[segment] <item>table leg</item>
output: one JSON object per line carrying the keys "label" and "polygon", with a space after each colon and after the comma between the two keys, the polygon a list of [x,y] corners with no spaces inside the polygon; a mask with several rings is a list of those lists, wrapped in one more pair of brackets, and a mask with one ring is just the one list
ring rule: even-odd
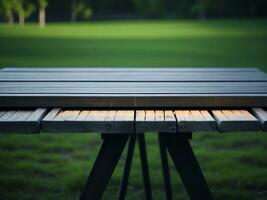
{"label": "table leg", "polygon": [[130,137],[129,143],[128,145],[128,149],[126,157],[124,169],[123,176],[121,182],[118,198],[118,200],[124,200],[126,195],[128,183],[129,176],[131,168],[132,162],[134,151],[135,144],[136,140],[136,135],[134,134],[133,133]]}
{"label": "table leg", "polygon": [[198,199],[212,200],[212,196],[209,189],[196,158],[194,154],[188,139],[182,136],[182,133],[177,133],[173,134],[169,133],[162,137],[162,141],[168,150],[176,167],[176,168],[179,173],[183,183],[186,189],[191,200],[200,200]]}
{"label": "table leg", "polygon": [[145,141],[145,138],[144,133],[139,133],[141,134],[137,134],[138,138],[139,148],[140,152],[141,164],[143,176],[144,185],[146,197],[146,200],[152,200],[151,186],[150,181],[149,171],[147,157]]}
{"label": "table leg", "polygon": [[166,196],[166,200],[171,200],[173,199],[172,195],[172,191],[170,175],[169,168],[168,157],[166,148],[162,140],[162,136],[163,138],[166,134],[170,134],[168,133],[158,133],[158,137],[160,152],[161,159],[162,165],[163,174],[165,189]]}
{"label": "table leg", "polygon": [[118,162],[125,146],[129,137],[129,134],[104,134],[103,137],[103,141],[102,145],[92,169],[87,181],[85,188],[79,200],[100,200],[109,181]]}

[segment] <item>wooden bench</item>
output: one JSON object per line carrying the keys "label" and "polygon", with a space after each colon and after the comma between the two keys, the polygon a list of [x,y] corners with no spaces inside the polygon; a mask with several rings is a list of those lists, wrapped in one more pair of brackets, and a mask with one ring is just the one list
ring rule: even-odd
{"label": "wooden bench", "polygon": [[267,111],[267,75],[258,69],[250,68],[205,68],[199,69],[195,68],[159,69],[155,68],[135,69],[100,69],[96,68],[86,69],[72,69],[56,68],[52,69],[14,68],[0,69],[0,133],[23,133],[100,132],[103,138],[103,142],[83,192],[80,199],[84,200],[101,198],[127,142],[129,141],[128,149],[118,199],[125,199],[130,168],[136,141],[138,141],[146,196],[147,200],[152,199],[151,189],[145,143],[145,132],[157,132],[159,137],[159,143],[164,179],[167,200],[172,199],[172,194],[167,153],[167,149],[191,199],[196,200],[200,199],[211,200],[212,196],[189,142],[192,132],[205,131],[232,132],[239,131],[266,131]]}

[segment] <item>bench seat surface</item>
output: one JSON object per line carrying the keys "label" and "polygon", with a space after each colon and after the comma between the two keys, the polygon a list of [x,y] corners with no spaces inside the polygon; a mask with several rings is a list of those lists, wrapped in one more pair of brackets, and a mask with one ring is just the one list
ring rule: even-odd
{"label": "bench seat surface", "polygon": [[46,133],[85,132],[118,133],[132,133],[155,132],[164,132],[169,133],[182,132],[217,131],[221,132],[240,131],[267,131],[266,127],[267,117],[267,110],[260,108],[254,108],[250,110],[241,109],[227,110],[184,110],[99,110],[77,109],[68,109],[60,108],[48,109],[41,108],[33,110],[18,110],[0,111],[0,133],[37,133],[41,132]]}
{"label": "bench seat surface", "polygon": [[267,107],[267,75],[263,72],[257,69],[251,68],[144,68],[127,69],[125,68],[111,69],[106,68],[102,69],[93,68],[81,69],[48,68],[44,69],[24,68],[7,68],[0,70],[0,107],[62,107],[113,108],[150,108],[154,109],[192,107],[198,108],[203,107]]}

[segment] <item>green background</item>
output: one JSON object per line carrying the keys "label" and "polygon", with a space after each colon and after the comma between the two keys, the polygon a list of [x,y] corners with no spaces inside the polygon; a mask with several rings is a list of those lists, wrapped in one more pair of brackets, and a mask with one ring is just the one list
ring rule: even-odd
{"label": "green background", "polygon": [[[185,20],[183,21],[124,21],[94,22],[87,24],[50,24],[44,29],[40,29],[38,25],[32,24],[27,25],[23,28],[16,26],[0,25],[0,67],[7,67],[257,67],[267,72],[267,20],[227,20],[193,21]],[[0,199],[40,200],[53,199],[78,199],[99,148],[101,140],[98,134],[76,134],[12,135],[0,135]],[[224,200],[231,200],[250,199],[263,200],[267,198],[267,134],[260,133],[194,133],[192,144],[215,199]],[[157,143],[157,134],[148,132],[147,137],[148,152],[154,199],[165,199],[161,168]],[[136,151],[131,174],[127,199],[144,199],[142,180],[138,151]],[[109,200],[116,198],[123,167],[123,158],[115,172],[104,198]],[[187,199],[186,193],[178,177],[173,165],[171,163],[171,174],[175,199]]]}

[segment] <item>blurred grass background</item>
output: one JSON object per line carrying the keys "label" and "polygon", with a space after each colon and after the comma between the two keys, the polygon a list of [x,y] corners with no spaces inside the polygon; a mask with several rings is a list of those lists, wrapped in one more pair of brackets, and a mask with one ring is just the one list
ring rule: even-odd
{"label": "blurred grass background", "polygon": [[7,25],[0,25],[0,66],[4,67],[8,66],[19,67],[52,67],[56,66],[69,67],[261,67],[263,70],[267,63],[266,55],[267,49],[267,20],[227,20],[195,21],[191,20],[177,21],[119,21],[99,22],[72,24],[50,24],[43,30],[35,25],[28,25],[24,28],[18,27],[10,27]]}
{"label": "blurred grass background", "polygon": [[[35,24],[27,25],[23,28],[16,26],[0,25],[0,67],[7,67],[257,67],[267,72],[267,20],[238,20],[178,21],[172,21],[119,21],[66,24],[61,23],[49,24],[43,31]],[[79,134],[4,135],[0,135],[0,199],[7,200],[45,200],[49,199],[58,200],[78,199],[98,151],[101,142],[99,134]],[[194,133],[192,144],[215,199],[222,200],[262,200],[267,199],[267,136],[263,133]],[[154,199],[159,200],[165,199],[161,168],[156,134],[146,134]],[[136,147],[135,156],[128,189],[127,199],[144,199],[143,185],[138,152]],[[104,199],[111,200],[116,198],[123,167],[124,154],[116,170],[105,194]],[[171,174],[175,199],[180,200],[188,198],[175,169],[171,163]]]}

